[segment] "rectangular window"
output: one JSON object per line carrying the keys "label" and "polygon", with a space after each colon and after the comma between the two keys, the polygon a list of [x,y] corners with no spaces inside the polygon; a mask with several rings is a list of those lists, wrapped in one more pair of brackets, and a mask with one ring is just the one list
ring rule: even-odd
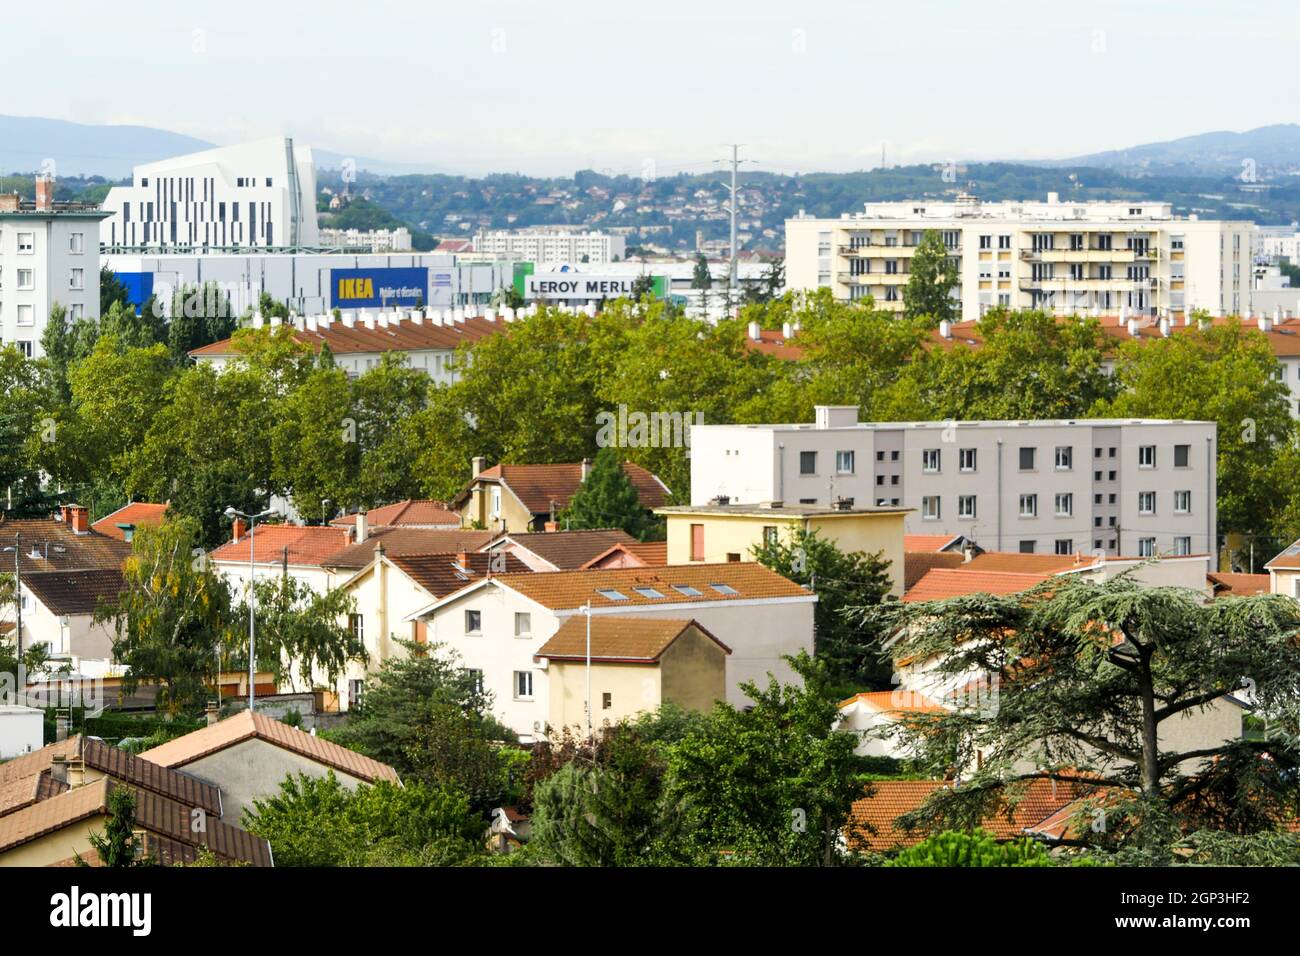
{"label": "rectangular window", "polygon": [[1138,545],[1138,557],[1154,557],[1156,554],[1156,539],[1152,537],[1139,538]]}
{"label": "rectangular window", "polygon": [[18,290],[32,290],[34,287],[34,271],[31,269],[19,269],[16,271],[17,283]]}
{"label": "rectangular window", "polygon": [[1138,493],[1138,512],[1142,515],[1154,515],[1156,508],[1156,492],[1152,491],[1144,491]]}
{"label": "rectangular window", "polygon": [[1186,556],[1191,554],[1191,538],[1187,536],[1174,537],[1174,554],[1177,556]]}
{"label": "rectangular window", "polygon": [[975,472],[977,465],[977,449],[973,448],[964,448],[959,450],[959,469],[964,472]]}
{"label": "rectangular window", "polygon": [[69,239],[69,250],[70,254],[84,254],[84,233],[75,232],[70,234]]}
{"label": "rectangular window", "polygon": [[602,692],[602,710],[608,710],[612,708],[612,694],[609,692]]}
{"label": "rectangular window", "polygon": [[1024,471],[1031,471],[1035,469],[1036,451],[1036,447],[1021,447],[1019,450],[1019,470]]}
{"label": "rectangular window", "polygon": [[516,612],[514,615],[515,637],[531,637],[531,614],[527,612]]}
{"label": "rectangular window", "polygon": [[70,289],[75,290],[84,290],[85,286],[84,281],[84,269],[80,268],[73,268],[70,272]]}
{"label": "rectangular window", "polygon": [[1139,446],[1138,463],[1140,468],[1154,468],[1156,465],[1156,446],[1152,445]]}
{"label": "rectangular window", "polygon": [[17,252],[21,254],[30,254],[34,252],[34,233],[26,232],[19,232],[17,235]]}
{"label": "rectangular window", "polygon": [[939,496],[922,496],[922,516],[923,520],[938,520],[940,517],[940,500]]}
{"label": "rectangular window", "polygon": [[837,474],[846,475],[850,475],[854,474],[855,459],[855,452],[851,450],[836,452],[836,468]]}
{"label": "rectangular window", "polygon": [[705,548],[704,537],[704,524],[691,524],[691,561],[703,561]]}
{"label": "rectangular window", "polygon": [[533,675],[532,671],[514,671],[514,698],[518,700],[528,700],[533,698]]}
{"label": "rectangular window", "polygon": [[467,634],[481,634],[481,611],[477,610],[465,610],[465,630]]}
{"label": "rectangular window", "polygon": [[16,322],[19,327],[29,327],[34,326],[34,308],[32,305],[18,304],[16,312]]}
{"label": "rectangular window", "polygon": [[1191,510],[1191,494],[1190,490],[1176,490],[1174,493],[1174,512],[1177,514],[1188,514]]}
{"label": "rectangular window", "polygon": [[352,613],[348,615],[348,623],[349,629],[355,638],[360,642],[364,642],[364,618],[362,614],[356,613]]}
{"label": "rectangular window", "polygon": [[1036,517],[1038,512],[1037,507],[1037,494],[1021,494],[1019,500],[1019,513],[1021,517]]}
{"label": "rectangular window", "polygon": [[1184,444],[1174,445],[1174,468],[1186,468],[1190,466],[1190,445]]}
{"label": "rectangular window", "polygon": [[930,473],[936,473],[940,471],[940,466],[941,458],[940,449],[923,449],[923,472]]}
{"label": "rectangular window", "polygon": [[1055,539],[1055,553],[1058,555],[1068,555],[1073,553],[1073,539]]}
{"label": "rectangular window", "polygon": [[465,673],[473,693],[482,694],[484,689],[484,683],[483,670],[476,668],[466,668]]}
{"label": "rectangular window", "polygon": [[817,453],[814,451],[802,451],[800,454],[800,475],[815,475],[817,472]]}
{"label": "rectangular window", "polygon": [[1072,493],[1057,493],[1055,496],[1055,515],[1059,517],[1062,516],[1068,517],[1073,515],[1073,497]]}
{"label": "rectangular window", "polygon": [[1019,553],[1028,554],[1033,554],[1036,550],[1036,541],[1031,539],[1029,540],[1020,540],[1018,549]]}
{"label": "rectangular window", "polygon": [[1068,446],[1059,446],[1055,448],[1055,466],[1056,470],[1072,470],[1072,447]]}
{"label": "rectangular window", "polygon": [[976,519],[976,495],[962,495],[958,497],[958,518]]}

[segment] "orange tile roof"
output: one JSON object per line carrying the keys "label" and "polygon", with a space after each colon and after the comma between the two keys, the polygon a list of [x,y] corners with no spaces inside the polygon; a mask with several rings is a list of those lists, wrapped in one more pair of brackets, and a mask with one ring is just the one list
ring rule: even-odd
{"label": "orange tile roof", "polygon": [[[283,560],[287,547],[288,563],[294,566],[323,566],[331,558],[349,546],[350,537],[346,529],[286,524],[257,525],[251,533],[253,541],[253,560],[258,563],[275,563]],[[249,558],[249,541],[246,535],[239,540],[227,542],[210,552],[210,558],[215,561],[230,562],[247,562]]]}
{"label": "orange tile roof", "polygon": [[939,552],[960,538],[960,535],[938,534],[909,534],[903,536],[903,547],[906,552]]}
{"label": "orange tile roof", "polygon": [[1051,575],[1041,574],[998,572],[984,572],[962,569],[935,568],[926,572],[921,578],[905,595],[902,600],[907,603],[944,599],[980,593],[995,594],[1011,594],[1027,590],[1047,579]]}
{"label": "orange tile roof", "polygon": [[[944,781],[881,780],[872,783],[873,795],[854,801],[851,812],[850,844],[859,849],[879,851],[908,847],[922,841],[927,835],[919,830],[907,831],[894,825],[898,817],[916,809],[934,792],[951,784]],[[1034,780],[1022,785],[1015,785],[1015,803],[1009,786],[1003,808],[982,820],[979,826],[996,839],[1012,839],[1023,835],[1083,795],[1089,789],[1081,785],[1061,783],[1050,780]],[[867,825],[875,829],[874,835],[867,830]]]}
{"label": "orange tile roof", "polygon": [[[815,600],[815,596],[801,586],[754,561],[715,564],[679,565],[657,568],[616,568],[498,576],[496,581],[552,610],[571,610],[588,603],[595,609],[641,606],[648,607],[689,603],[722,603],[741,600],[795,598]],[[623,600],[599,594],[599,589],[612,589],[624,596]],[[693,588],[698,594],[683,594],[676,586]],[[721,593],[712,585],[723,585],[736,593]],[[654,590],[660,597],[638,592],[637,587]]]}
{"label": "orange tile roof", "polygon": [[965,562],[964,555],[957,552],[924,551],[920,552],[904,551],[904,573],[903,588],[906,593],[932,568],[958,568]]}
{"label": "orange tile roof", "polygon": [[164,520],[168,505],[144,502],[131,502],[91,524],[91,529],[99,533],[124,541],[125,537],[124,530],[118,525],[129,525],[136,527],[160,524]]}
{"label": "orange tile roof", "polygon": [[859,693],[841,702],[838,706],[842,709],[854,703],[861,703],[881,713],[887,714],[900,713],[929,713],[944,712],[944,708],[930,698],[918,692],[898,688],[890,691],[868,692]]}
{"label": "orange tile roof", "polygon": [[1256,574],[1221,572],[1207,572],[1207,578],[1214,587],[1215,597],[1236,596],[1244,596],[1271,593],[1271,576],[1267,574]]}
{"label": "orange tile roof", "polygon": [[667,541],[643,542],[634,541],[632,542],[618,543],[587,561],[582,567],[589,568],[600,566],[616,555],[623,554],[632,559],[627,564],[651,567],[659,567],[667,565]]}
{"label": "orange tile roof", "polygon": [[[290,327],[295,341],[310,347],[314,353],[320,352],[322,343],[327,343],[334,354],[367,353],[439,349],[450,350],[464,344],[473,343],[503,330],[508,326],[501,320],[490,321],[481,317],[473,317],[457,323],[436,325],[429,318],[418,324],[406,319],[382,327],[377,323],[372,330],[359,323],[350,329],[341,322],[333,322],[322,331],[311,332]],[[238,354],[234,341],[230,338],[192,350],[189,354],[194,357],[231,356]]]}
{"label": "orange tile roof", "polygon": [[317,736],[309,734],[259,713],[245,711],[170,741],[142,753],[140,758],[167,767],[183,767],[211,754],[251,739],[259,739],[346,774],[368,782],[383,780],[398,782],[398,775],[392,767]]}
{"label": "orange tile roof", "polygon": [[784,336],[783,330],[772,330],[762,329],[758,340],[746,336],[745,343],[749,350],[785,360],[797,360],[802,358],[804,350],[796,343],[797,333],[789,339]]}
{"label": "orange tile roof", "polygon": [[495,555],[487,552],[471,552],[463,555],[465,563],[460,562],[462,555],[455,553],[395,556],[390,558],[391,562],[425,591],[436,598],[441,598],[488,574],[493,558],[504,559],[504,565],[500,573],[530,573],[531,569],[512,554]]}
{"label": "orange tile roof", "polygon": [[[432,499],[409,499],[368,510],[367,523],[369,528],[392,526],[407,526],[441,528],[460,528],[461,516],[456,512],[450,510],[446,502]],[[355,528],[358,516],[354,513],[333,519],[329,524],[335,527]]]}
{"label": "orange tile roof", "polygon": [[[593,660],[644,663],[657,662],[664,652],[687,630],[694,627],[729,654],[730,649],[696,621],[689,619],[642,618],[616,614],[612,616],[595,616],[590,619],[591,656]],[[555,634],[535,653],[535,658],[577,660],[586,658],[587,636],[587,620],[585,614],[568,617]]]}
{"label": "orange tile roof", "polygon": [[[483,471],[466,486],[452,503],[459,507],[466,501],[473,485],[479,482],[500,483],[511,490],[529,512],[535,515],[547,514],[565,508],[582,482],[582,463],[562,463],[558,464],[499,464]],[[641,505],[648,510],[668,504],[668,490],[658,478],[642,467],[630,462],[623,462],[623,469],[637,493]]]}
{"label": "orange tile roof", "polygon": [[1297,540],[1265,564],[1265,569],[1300,569],[1300,540]]}
{"label": "orange tile roof", "polygon": [[390,558],[408,555],[477,551],[498,535],[490,531],[466,529],[434,529],[414,527],[390,526],[371,530],[365,541],[351,545],[335,553],[322,563],[327,567],[347,569],[361,569],[370,563],[377,547],[382,543],[386,554]]}
{"label": "orange tile roof", "polygon": [[636,539],[621,529],[585,529],[569,531],[511,533],[501,537],[528,551],[559,570],[578,570],[593,558],[606,552],[616,545],[636,543]]}
{"label": "orange tile roof", "polygon": [[1092,567],[1100,562],[1094,555],[1073,553],[1065,555],[986,551],[975,556],[963,567],[972,571],[993,572],[1007,572],[1048,575]]}

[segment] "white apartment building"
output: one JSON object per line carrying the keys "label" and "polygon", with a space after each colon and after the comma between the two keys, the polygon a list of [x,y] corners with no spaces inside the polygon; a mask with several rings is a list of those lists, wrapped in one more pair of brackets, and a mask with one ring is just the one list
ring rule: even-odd
{"label": "white apartment building", "polygon": [[315,200],[315,172],[310,146],[295,146],[291,138],[275,137],[244,144],[212,149],[135,167],[131,185],[111,188],[103,207],[112,215],[101,224],[100,241],[108,251],[198,251],[268,249],[317,245],[319,240]]}
{"label": "white apartment building", "polygon": [[906,533],[962,534],[987,550],[1066,554],[1086,552],[1145,557],[1216,553],[1216,425],[1212,422],[1149,420],[858,422],[858,406],[818,406],[814,424],[706,425],[692,428],[691,505],[703,505],[722,497],[736,503],[784,502],[815,505],[875,505],[915,509],[905,520]]}
{"label": "white apartment building", "polygon": [[14,344],[26,357],[42,357],[41,339],[53,305],[65,306],[70,320],[98,316],[100,288],[98,227],[105,214],[95,206],[53,202],[53,179],[38,176],[35,202],[22,202],[16,194],[0,196],[0,344]]}
{"label": "white apartment building", "polygon": [[1294,263],[1300,255],[1300,231],[1294,223],[1288,226],[1255,226],[1252,235],[1252,250],[1256,260],[1271,261],[1282,257]]}
{"label": "white apartment building", "polygon": [[585,231],[550,228],[481,231],[474,236],[474,258],[507,259],[545,264],[554,263],[571,263],[606,264],[625,258],[625,237],[593,231]]}
{"label": "white apartment building", "polygon": [[786,222],[786,280],[791,289],[831,288],[836,299],[850,301],[871,297],[879,308],[901,312],[912,257],[926,230],[939,231],[957,267],[959,282],[953,293],[964,319],[976,319],[992,308],[1037,309],[1060,314],[1087,313],[1176,316],[1196,307],[1217,315],[1242,313],[1251,309],[1253,223],[1176,218],[1169,202],[1072,202],[1050,192],[1046,201],[983,202],[965,193],[952,200],[866,203],[862,212],[827,220],[801,215]]}
{"label": "white apartment building", "polygon": [[368,230],[325,228],[319,229],[319,244],[323,249],[339,249],[367,253],[409,252],[413,249],[410,230],[404,227],[400,227],[393,229],[382,229]]}

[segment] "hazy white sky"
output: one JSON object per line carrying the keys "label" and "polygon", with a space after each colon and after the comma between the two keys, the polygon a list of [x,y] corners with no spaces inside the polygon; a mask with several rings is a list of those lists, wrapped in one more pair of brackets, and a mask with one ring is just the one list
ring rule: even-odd
{"label": "hazy white sky", "polygon": [[860,169],[878,164],[883,141],[892,162],[1074,155],[1216,129],[1240,129],[1296,120],[1300,82],[1294,68],[1300,4],[1278,0],[1095,0],[1086,4],[1056,0],[785,0],[549,0],[313,2],[76,2],[50,1],[8,11],[5,52],[0,59],[0,112],[96,123],[139,123],[226,143],[282,132],[327,150],[461,172],[512,171],[560,175],[583,167],[638,173],[651,160],[658,175],[706,169],[735,140],[764,168],[785,171]]}

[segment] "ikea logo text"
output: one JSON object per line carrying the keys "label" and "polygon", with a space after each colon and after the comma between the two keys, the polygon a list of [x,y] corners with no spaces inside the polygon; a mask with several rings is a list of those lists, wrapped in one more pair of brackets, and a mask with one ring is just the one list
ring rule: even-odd
{"label": "ikea logo text", "polygon": [[338,297],[342,299],[369,299],[374,297],[372,278],[350,278],[339,280]]}

